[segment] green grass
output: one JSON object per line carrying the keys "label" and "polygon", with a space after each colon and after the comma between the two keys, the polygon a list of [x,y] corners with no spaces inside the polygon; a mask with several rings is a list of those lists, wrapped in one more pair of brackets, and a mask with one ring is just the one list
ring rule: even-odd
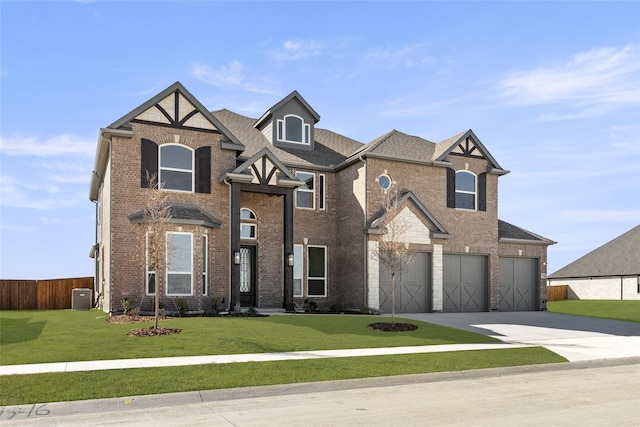
{"label": "green grass", "polygon": [[0,364],[5,365],[50,362],[204,355],[279,352],[313,350],[490,342],[497,340],[481,335],[417,321],[410,321],[420,326],[416,331],[393,334],[377,331],[367,327],[369,323],[380,321],[385,318],[369,316],[296,315],[249,318],[230,317],[170,319],[161,322],[161,326],[181,328],[182,332],[178,335],[155,337],[130,337],[126,334],[133,329],[152,324],[112,324],[107,321],[104,313],[96,310],[87,311],[57,310],[53,311],[0,311]]}
{"label": "green grass", "polygon": [[[368,323],[390,320],[373,316],[292,315],[255,318],[202,318],[168,319],[161,322],[161,326],[181,328],[182,332],[177,335],[156,337],[128,337],[128,331],[151,324],[110,324],[101,311],[0,311],[0,365],[72,361],[203,355],[298,351],[313,350],[493,342],[498,340],[482,335],[417,321],[408,321],[420,327],[413,332],[387,333],[370,329]],[[0,405],[76,400],[186,391],[384,376],[559,362],[566,360],[542,347],[529,348],[404,355],[213,365],[8,376],[0,376]]]}
{"label": "green grass", "polygon": [[154,368],[12,376],[0,376],[0,406],[61,401],[80,400],[202,390],[359,378],[466,370],[484,368],[564,362],[563,358],[541,347],[493,350],[349,358],[318,359],[253,363],[239,363],[220,365],[203,365],[165,368]]}
{"label": "green grass", "polygon": [[636,301],[596,300],[564,300],[562,301],[553,301],[547,303],[548,310],[552,312],[583,316],[594,317],[640,323],[640,300]]}

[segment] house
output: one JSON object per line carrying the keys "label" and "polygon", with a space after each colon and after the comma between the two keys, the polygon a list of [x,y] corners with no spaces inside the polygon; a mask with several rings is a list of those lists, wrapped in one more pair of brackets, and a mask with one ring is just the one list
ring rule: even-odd
{"label": "house", "polygon": [[568,299],[635,300],[640,300],[640,224],[625,233],[560,269],[549,276],[548,285],[568,285]]}
{"label": "house", "polygon": [[[93,251],[96,263],[96,294],[100,295],[99,305],[106,313],[122,310],[121,300],[153,301],[156,271],[139,260],[146,250],[135,238],[134,225],[140,223],[150,176],[158,176],[171,205],[172,223],[165,240],[180,251],[180,259],[171,259],[162,294],[167,307],[173,307],[178,298],[186,299],[190,310],[207,310],[213,297],[224,302],[224,308],[247,307],[289,309],[314,301],[319,308],[390,310],[389,273],[374,254],[384,230],[384,220],[403,221],[411,226],[402,243],[417,253],[413,262],[397,277],[396,312],[524,310],[545,309],[546,248],[555,242],[498,219],[498,178],[507,173],[471,129],[438,143],[394,130],[366,144],[317,126],[321,115],[295,90],[255,119],[226,110],[210,112],[178,81],[99,132],[95,164],[90,186],[90,199],[96,203],[96,241]],[[386,193],[402,189],[393,218],[384,218],[379,209]]]}

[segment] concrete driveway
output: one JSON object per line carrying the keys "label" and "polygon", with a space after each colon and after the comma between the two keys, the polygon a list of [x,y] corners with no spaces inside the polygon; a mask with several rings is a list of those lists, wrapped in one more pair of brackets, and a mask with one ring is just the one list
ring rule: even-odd
{"label": "concrete driveway", "polygon": [[413,319],[483,334],[496,338],[508,343],[516,343],[542,346],[572,361],[640,357],[640,323],[625,322],[545,312],[482,312],[480,313],[434,313],[400,314],[396,317]]}

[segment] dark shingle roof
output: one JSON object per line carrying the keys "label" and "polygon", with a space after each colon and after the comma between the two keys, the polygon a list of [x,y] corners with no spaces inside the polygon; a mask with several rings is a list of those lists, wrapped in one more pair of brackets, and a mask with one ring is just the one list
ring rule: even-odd
{"label": "dark shingle roof", "polygon": [[640,275],[640,225],[639,225],[555,272],[548,277],[553,278],[569,278],[609,276],[634,275]]}
{"label": "dark shingle roof", "polygon": [[514,241],[520,241],[524,243],[529,242],[533,244],[546,244],[548,245],[556,243],[556,242],[534,233],[501,220],[498,220],[498,235],[499,241],[505,242]]}
{"label": "dark shingle roof", "polygon": [[[193,204],[175,203],[169,202],[169,212],[171,216],[170,222],[176,224],[185,224],[202,225],[211,228],[218,228],[221,226],[221,222],[213,216],[199,207]],[[139,223],[144,223],[144,210],[140,210],[133,213],[128,216],[129,221],[134,224]]]}
{"label": "dark shingle roof", "polygon": [[396,130],[393,130],[372,141],[361,150],[353,154],[362,155],[373,155],[398,159],[399,160],[422,161],[427,162],[431,161],[434,152],[435,144],[425,139],[400,132]]}
{"label": "dark shingle roof", "polygon": [[315,128],[315,150],[275,147],[269,141],[254,125],[257,119],[245,117],[225,109],[212,112],[213,116],[221,122],[246,146],[246,150],[242,153],[242,158],[249,158],[267,146],[282,162],[289,165],[334,167],[344,161],[352,153],[362,147],[362,143],[328,130]]}

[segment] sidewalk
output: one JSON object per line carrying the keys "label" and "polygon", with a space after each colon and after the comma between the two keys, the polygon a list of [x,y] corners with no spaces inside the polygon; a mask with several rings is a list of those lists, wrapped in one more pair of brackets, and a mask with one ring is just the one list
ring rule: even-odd
{"label": "sidewalk", "polygon": [[119,369],[182,366],[193,365],[238,363],[312,359],[409,354],[478,350],[531,347],[534,345],[502,343],[485,343],[481,344],[459,344],[378,348],[306,351],[277,353],[232,354],[220,355],[152,358],[85,361],[0,366],[0,375],[16,375],[50,373],[88,371]]}

